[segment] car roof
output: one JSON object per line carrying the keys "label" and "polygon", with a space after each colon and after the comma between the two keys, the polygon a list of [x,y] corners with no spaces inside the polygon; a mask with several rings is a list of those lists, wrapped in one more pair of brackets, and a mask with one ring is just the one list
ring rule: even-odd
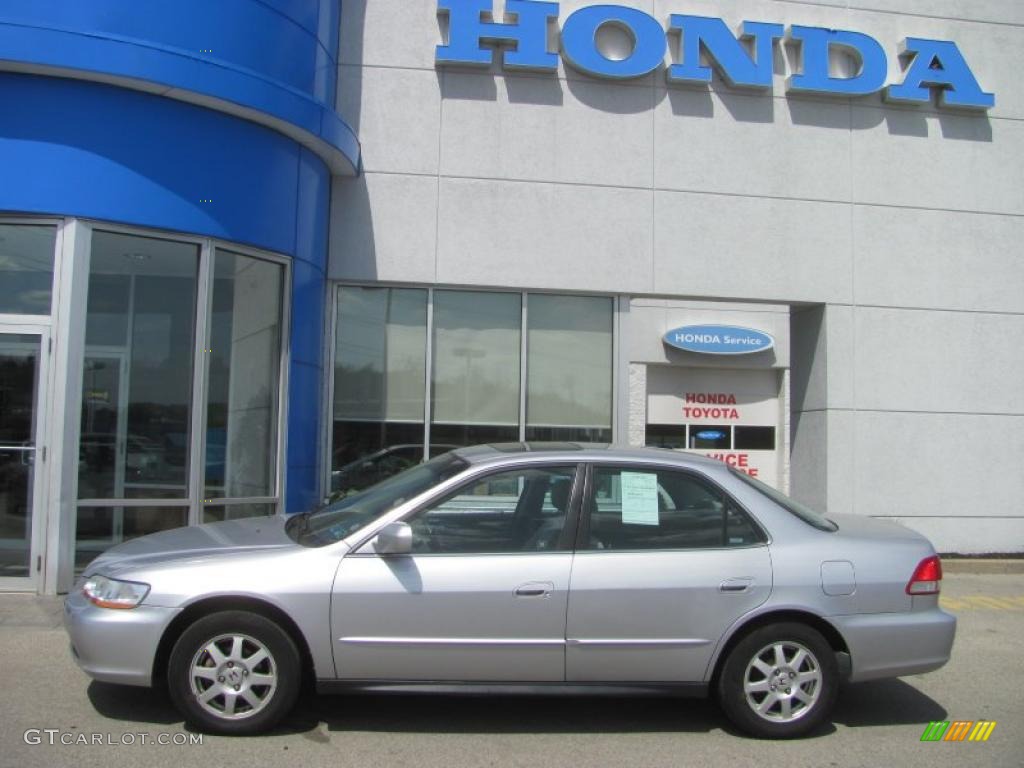
{"label": "car roof", "polygon": [[637,447],[618,444],[567,442],[511,442],[476,445],[457,449],[452,452],[471,464],[488,463],[515,455],[525,455],[578,462],[583,461],[649,461],[657,463],[670,463],[686,465],[721,467],[721,462],[701,455],[664,448]]}

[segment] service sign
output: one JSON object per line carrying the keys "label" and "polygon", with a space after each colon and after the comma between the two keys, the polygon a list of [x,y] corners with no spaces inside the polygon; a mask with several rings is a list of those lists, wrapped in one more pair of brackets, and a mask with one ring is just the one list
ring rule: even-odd
{"label": "service sign", "polygon": [[674,329],[665,334],[663,338],[664,343],[672,347],[695,353],[719,355],[740,355],[760,352],[774,348],[774,338],[770,334],[754,329],[724,325],[690,325]]}
{"label": "service sign", "polygon": [[[438,15],[447,20],[447,41],[436,48],[435,65],[488,68],[496,58],[495,47],[504,48],[503,67],[510,71],[557,72],[559,57],[576,70],[598,79],[625,80],[646,76],[667,61],[670,35],[681,40],[681,59],[667,62],[666,75],[669,84],[707,85],[715,68],[730,87],[770,92],[774,82],[773,55],[777,46],[787,45],[796,49],[802,67],[786,79],[787,93],[848,97],[881,93],[887,101],[908,105],[936,103],[941,107],[986,111],[995,105],[995,96],[982,88],[955,41],[905,37],[894,54],[904,65],[901,82],[888,82],[888,54],[878,40],[858,31],[744,20],[735,31],[724,19],[672,12],[664,22],[639,9],[609,4],[585,6],[568,15],[560,28],[558,53],[548,49],[549,27],[559,20],[560,4],[535,0],[506,0],[503,23],[493,19],[493,0],[438,0]],[[845,54],[856,66],[850,76],[834,76],[829,63],[834,54]],[[686,1],[677,0],[681,10]]]}

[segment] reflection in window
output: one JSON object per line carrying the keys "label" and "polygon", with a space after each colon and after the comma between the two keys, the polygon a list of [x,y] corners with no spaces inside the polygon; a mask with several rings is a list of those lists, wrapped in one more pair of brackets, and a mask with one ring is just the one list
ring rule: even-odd
{"label": "reflection in window", "polygon": [[432,406],[431,441],[465,445],[484,442],[517,440],[519,436],[519,410],[522,309],[520,294],[452,291],[437,291],[434,295]]}
{"label": "reflection in window", "polygon": [[218,249],[215,258],[210,340],[205,469],[205,497],[220,498],[268,497],[274,495],[276,482],[278,405],[281,368],[281,323],[284,268],[279,264]]}
{"label": "reflection in window", "polygon": [[[283,315],[286,266],[278,263],[220,249],[207,249],[204,256],[199,244],[96,230],[92,234],[83,366],[76,547],[77,564],[128,538],[188,524],[193,505],[202,497],[218,500],[190,518],[199,521],[276,512]],[[206,431],[193,434],[192,421],[202,415]],[[192,487],[191,478],[205,472],[206,486]],[[205,363],[198,373],[193,366],[197,354],[205,354]],[[192,405],[196,387],[205,392],[205,401]],[[198,296],[205,296],[206,306],[198,306]]]}
{"label": "reflection in window", "polygon": [[0,313],[50,315],[51,305],[56,229],[52,226],[1,224],[0,229]]}
{"label": "reflection in window", "polygon": [[34,465],[32,448],[37,438],[38,404],[36,400],[40,371],[41,340],[38,335],[0,334],[0,576],[25,577],[30,576],[32,536]]}
{"label": "reflection in window", "polygon": [[734,431],[734,448],[738,450],[774,450],[776,446],[776,432],[775,427],[761,426],[735,426]]}
{"label": "reflection in window", "polygon": [[528,298],[527,325],[527,440],[611,442],[613,361],[612,357],[613,321],[613,306],[611,298],[530,294]]}
{"label": "reflection in window", "polygon": [[686,425],[678,425],[647,424],[645,442],[648,447],[657,447],[681,450],[687,448]]}
{"label": "reflection in window", "polygon": [[365,488],[423,460],[427,301],[427,290],[343,287],[338,292],[336,321],[334,411],[331,491],[337,493]]}
{"label": "reflection in window", "polygon": [[84,568],[91,560],[110,547],[128,539],[186,525],[188,521],[188,506],[117,507],[101,506],[96,507],[80,506],[77,512],[75,538],[75,566],[77,570]]}
{"label": "reflection in window", "polygon": [[79,499],[166,498],[187,499],[190,411],[199,250],[197,245],[97,231],[94,235],[90,267],[82,399]]}
{"label": "reflection in window", "polygon": [[270,504],[239,504],[217,505],[205,505],[203,509],[202,523],[210,523],[258,517],[273,516],[276,512],[276,505]]}
{"label": "reflection in window", "polygon": [[[614,302],[611,298],[528,294],[517,293],[353,287],[342,286],[337,292],[334,402],[331,488],[335,496],[372,485],[414,464],[460,446],[518,441],[523,432],[529,441],[611,442]],[[424,451],[424,397],[430,402],[429,447]],[[526,393],[521,393],[521,374],[526,369]],[[433,360],[427,361],[428,339]],[[425,380],[430,361],[431,381]],[[525,354],[522,333],[526,322]]]}

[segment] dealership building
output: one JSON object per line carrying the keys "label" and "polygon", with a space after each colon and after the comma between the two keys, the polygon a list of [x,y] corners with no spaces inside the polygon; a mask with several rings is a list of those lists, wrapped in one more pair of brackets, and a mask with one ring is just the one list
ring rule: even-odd
{"label": "dealership building", "polygon": [[92,556],[123,540],[163,529],[250,516],[296,513],[456,446],[487,442],[576,441],[645,444],[715,456],[825,512],[890,518],[928,535],[942,553],[1024,552],[1024,8],[1012,0],[621,0],[610,6],[584,0],[184,0],[150,3],[7,0],[0,10],[0,588],[62,593]]}

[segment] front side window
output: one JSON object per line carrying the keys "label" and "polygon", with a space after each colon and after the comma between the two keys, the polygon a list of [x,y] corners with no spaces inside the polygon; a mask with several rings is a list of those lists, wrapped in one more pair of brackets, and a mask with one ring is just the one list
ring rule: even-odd
{"label": "front side window", "polygon": [[428,462],[415,466],[361,492],[354,492],[314,513],[292,517],[289,521],[287,534],[303,546],[318,547],[337,542],[347,537],[386,513],[454,477],[467,468],[469,464],[452,453],[447,453]]}
{"label": "front side window", "polygon": [[592,498],[588,505],[589,514],[585,524],[582,549],[594,550],[666,550],[712,548],[751,545],[762,541],[762,536],[746,515],[716,487],[690,473],[675,470],[623,467],[595,467]]}
{"label": "front side window", "polygon": [[470,482],[440,501],[417,513],[408,521],[413,531],[413,552],[419,554],[494,554],[557,551],[570,548],[563,536],[576,469],[574,465],[556,467],[524,468],[493,474]]}

